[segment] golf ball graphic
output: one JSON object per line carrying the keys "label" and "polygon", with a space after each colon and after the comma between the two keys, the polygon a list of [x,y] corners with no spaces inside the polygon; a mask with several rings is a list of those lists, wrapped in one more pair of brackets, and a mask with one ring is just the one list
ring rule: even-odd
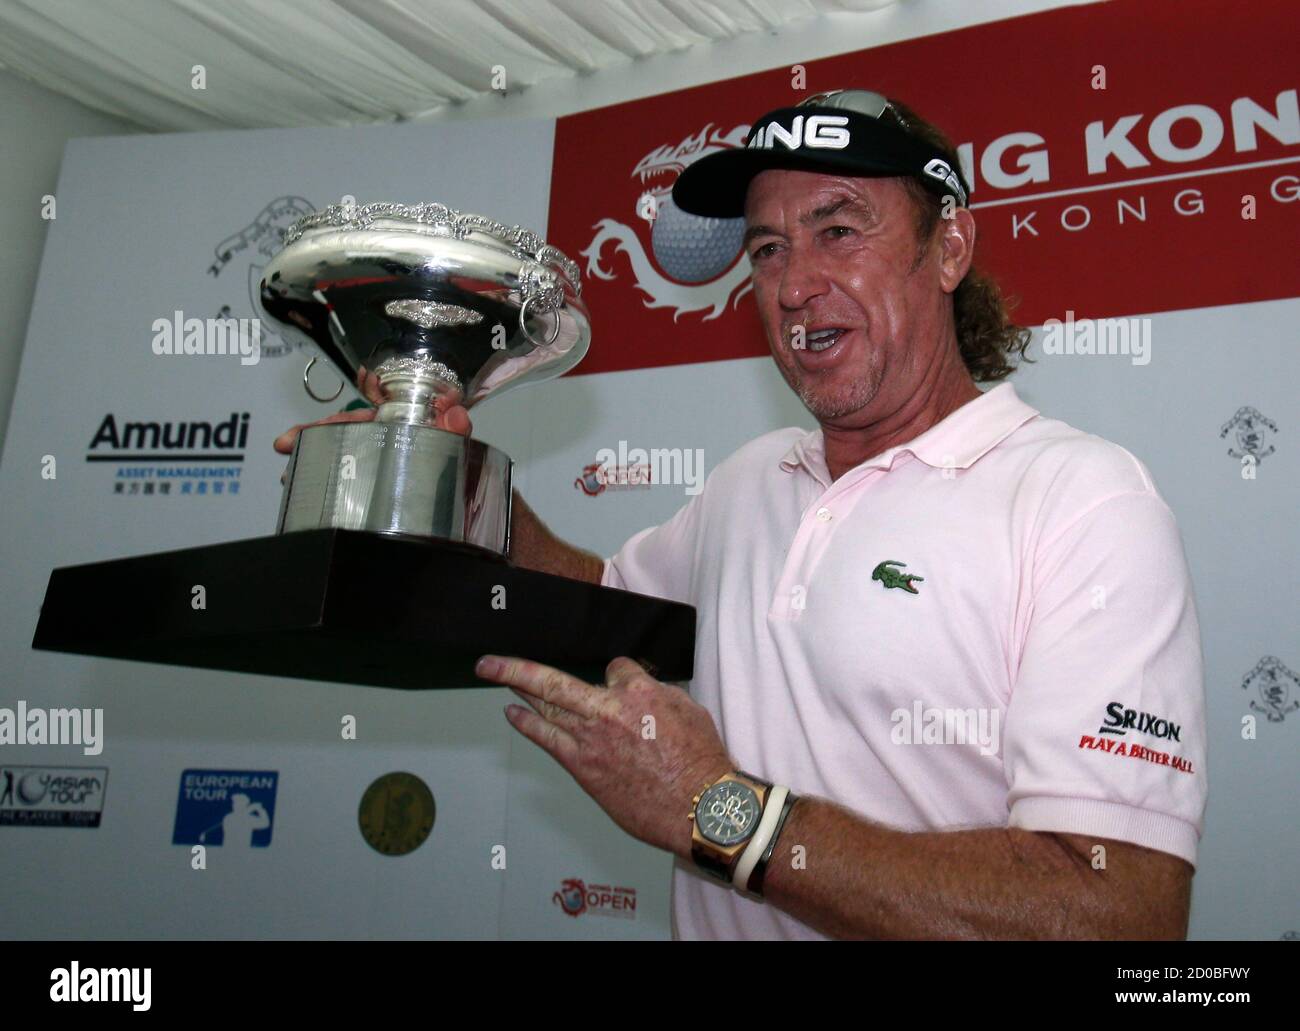
{"label": "golf ball graphic", "polygon": [[702,283],[717,278],[731,266],[740,253],[744,226],[744,218],[724,219],[701,217],[683,211],[675,205],[669,193],[657,198],[657,212],[651,235],[653,253],[660,267],[673,278],[683,283]]}
{"label": "golf ball graphic", "polygon": [[49,774],[28,773],[19,781],[18,794],[22,802],[28,805],[34,805],[40,802],[45,796],[49,779]]}

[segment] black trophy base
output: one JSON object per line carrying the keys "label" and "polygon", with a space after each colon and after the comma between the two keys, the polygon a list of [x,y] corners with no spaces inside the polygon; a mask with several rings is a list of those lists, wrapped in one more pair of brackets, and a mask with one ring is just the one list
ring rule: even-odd
{"label": "black trophy base", "polygon": [[597,682],[613,657],[629,656],[642,662],[662,681],[685,681],[693,674],[695,610],[690,606],[520,568],[485,550],[441,540],[336,529],[318,529],[56,569],[51,575],[33,643],[33,648],[172,665],[406,689],[488,686],[472,673],[476,658],[485,653],[523,656]]}

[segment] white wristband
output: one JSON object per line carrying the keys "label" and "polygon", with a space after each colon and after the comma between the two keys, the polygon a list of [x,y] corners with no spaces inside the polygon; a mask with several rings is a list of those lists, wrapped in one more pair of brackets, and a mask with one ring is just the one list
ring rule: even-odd
{"label": "white wristband", "polygon": [[742,891],[746,891],[749,878],[771,840],[789,791],[788,787],[776,785],[770,791],[756,832],[734,868],[731,883]]}

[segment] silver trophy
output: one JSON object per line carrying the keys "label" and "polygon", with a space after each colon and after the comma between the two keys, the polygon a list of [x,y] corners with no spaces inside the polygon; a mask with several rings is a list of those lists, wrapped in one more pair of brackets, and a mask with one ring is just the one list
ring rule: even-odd
{"label": "silver trophy", "polygon": [[[348,384],[356,381],[360,366],[377,375],[383,399],[374,421],[310,427],[300,433],[287,473],[277,533],[329,527],[424,536],[477,545],[503,555],[509,550],[512,461],[494,447],[433,427],[438,398],[468,407],[514,386],[554,378],[576,365],[589,349],[590,328],[576,264],[531,231],[436,204],[373,203],[361,207],[336,205],[299,219],[286,231],[283,248],[266,266],[260,288],[261,307],[286,338],[313,342]],[[314,357],[302,377],[308,393],[320,402],[336,399],[317,396],[308,380]]]}

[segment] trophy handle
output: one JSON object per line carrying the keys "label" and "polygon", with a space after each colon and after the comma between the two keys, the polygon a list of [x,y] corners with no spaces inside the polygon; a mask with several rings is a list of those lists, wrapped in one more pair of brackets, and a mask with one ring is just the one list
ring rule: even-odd
{"label": "trophy handle", "polygon": [[[551,346],[558,337],[560,330],[560,321],[558,317],[554,319],[551,330],[543,343],[533,336],[527,324],[527,318],[529,307],[538,297],[530,297],[525,298],[519,309],[519,327],[524,336],[537,348],[546,348]],[[543,314],[550,314],[549,310]]]}
{"label": "trophy handle", "polygon": [[333,395],[327,398],[319,396],[313,391],[309,381],[309,375],[311,370],[318,360],[318,356],[314,356],[310,360],[304,370],[303,377],[304,388],[310,397],[320,403],[329,403],[337,399],[341,394],[345,385],[345,381],[341,380],[339,387]]}

